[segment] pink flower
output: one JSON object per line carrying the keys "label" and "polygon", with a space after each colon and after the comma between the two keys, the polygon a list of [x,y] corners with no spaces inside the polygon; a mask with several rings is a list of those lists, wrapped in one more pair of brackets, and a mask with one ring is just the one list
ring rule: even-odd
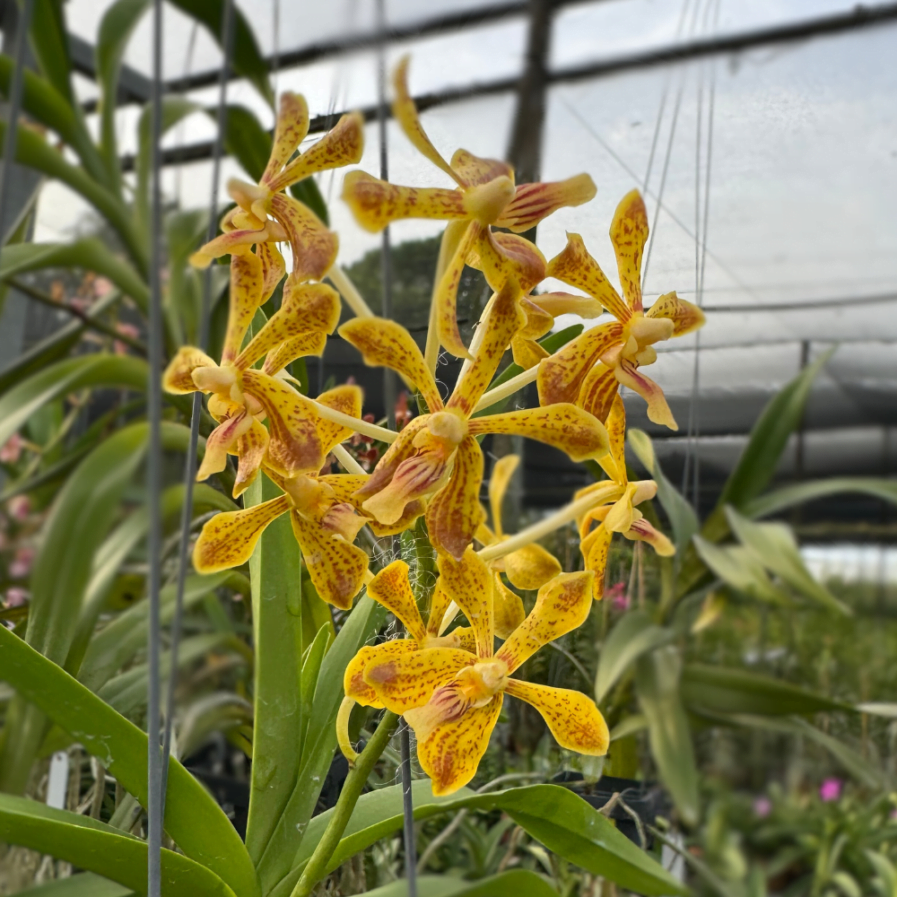
{"label": "pink flower", "polygon": [[772,810],[772,803],[769,798],[762,796],[754,800],[753,808],[755,815],[759,818],[765,818],[769,816]]}
{"label": "pink flower", "polygon": [[820,799],[824,802],[831,802],[839,800],[841,796],[843,787],[843,782],[836,778],[826,778],[821,785],[819,789],[819,793]]}
{"label": "pink flower", "polygon": [[9,567],[9,573],[12,578],[22,578],[27,576],[31,570],[35,554],[35,550],[29,547],[25,547],[17,550],[14,558]]}
{"label": "pink flower", "polygon": [[17,587],[11,587],[6,591],[5,602],[6,606],[10,608],[20,606],[26,603],[28,595],[27,590]]}
{"label": "pink flower", "polygon": [[104,277],[97,277],[93,282],[93,291],[96,298],[102,298],[107,295],[112,291],[113,285],[111,281]]}
{"label": "pink flower", "polygon": [[20,435],[15,432],[0,449],[0,462],[5,463],[15,463],[19,460],[22,449],[22,440]]}
{"label": "pink flower", "polygon": [[605,597],[610,599],[612,608],[618,611],[624,611],[628,609],[629,605],[629,597],[626,593],[627,588],[626,583],[621,581],[614,584],[605,590]]}
{"label": "pink flower", "polygon": [[[116,324],[115,329],[118,333],[131,339],[136,339],[139,334],[138,329],[133,325],[126,323],[120,322]],[[115,354],[120,355],[126,354],[128,348],[127,344],[119,340],[115,340],[113,345]]]}
{"label": "pink flower", "polygon": [[9,512],[13,519],[20,521],[25,520],[31,511],[30,500],[27,496],[19,495],[10,499],[8,504]]}

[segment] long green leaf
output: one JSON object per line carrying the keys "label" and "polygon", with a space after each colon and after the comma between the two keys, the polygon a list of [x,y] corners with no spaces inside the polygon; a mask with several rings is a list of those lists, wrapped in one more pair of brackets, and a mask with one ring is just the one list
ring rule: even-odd
{"label": "long green leaf", "polygon": [[[253,732],[253,761],[246,841],[248,850],[255,863],[261,858],[296,783],[303,752],[301,735],[303,728],[301,688],[302,579],[301,556],[288,513],[272,523],[262,535],[250,561],[255,657],[254,673],[255,713]],[[247,491],[246,506],[255,505],[281,494],[281,490],[266,477],[259,477]]]}
{"label": "long green leaf", "polygon": [[[417,879],[418,894],[422,897],[496,897],[496,895],[514,895],[514,897],[556,897],[557,893],[545,880],[535,873],[527,870],[512,870],[473,882],[447,876],[422,876]],[[408,885],[406,881],[400,880],[368,892],[368,897],[407,897]]]}
{"label": "long green leaf", "polygon": [[797,543],[792,531],[786,524],[776,522],[758,523],[745,518],[729,506],[726,510],[727,519],[732,530],[757,563],[761,564],[805,597],[839,613],[850,615],[852,611],[836,598],[821,584],[816,581],[803,563]]}
{"label": "long green leaf", "polygon": [[116,184],[120,182],[120,166],[117,147],[115,113],[117,105],[119,77],[123,57],[127,46],[140,19],[149,5],[149,0],[117,0],[105,11],[98,30],[96,49],[97,82],[100,88],[100,143],[102,156],[110,176]]}
{"label": "long green leaf", "polygon": [[32,19],[29,33],[30,43],[40,69],[44,77],[67,102],[73,105],[77,101],[71,83],[71,74],[72,68],[69,47],[69,37],[63,10],[64,6],[62,0],[46,0],[41,6],[40,14]]}
{"label": "long green leaf", "polygon": [[[449,797],[433,798],[428,779],[413,783],[414,814],[417,821],[464,808],[506,812],[531,835],[561,857],[642,895],[670,895],[683,893],[681,886],[655,861],[618,831],[612,822],[574,793],[557,785],[532,785],[489,794],[477,794],[466,788]],[[403,822],[401,785],[393,785],[362,796],[357,804],[345,833],[328,867],[334,869],[351,856],[383,838],[401,829]],[[305,841],[296,858],[296,869],[272,891],[270,897],[287,897],[333,812],[328,811],[310,821]]]}
{"label": "long green leaf", "polygon": [[[141,243],[133,226],[128,209],[118,197],[84,170],[66,161],[62,153],[53,148],[39,134],[27,129],[19,129],[17,138],[15,159],[18,163],[65,184],[85,199],[109,224],[118,234],[129,251],[134,262],[141,271],[146,270],[147,260],[145,247]],[[0,121],[0,140],[4,139],[7,126],[6,121]]]}
{"label": "long green leaf", "polygon": [[[139,893],[146,893],[147,863],[147,843],[90,817],[62,810],[54,809],[36,801],[0,794],[0,840],[49,854],[117,882]],[[212,897],[234,897],[234,891],[208,868],[178,853],[162,849],[162,894],[166,897],[195,897],[200,894]]]}
{"label": "long green leaf", "polygon": [[634,611],[625,615],[611,631],[600,653],[595,685],[595,697],[598,702],[602,701],[619,678],[644,654],[670,642],[674,637],[674,633],[670,630],[657,626],[641,611]]}
{"label": "long green leaf", "polygon": [[833,477],[827,479],[804,482],[784,487],[765,494],[748,503],[743,510],[744,515],[753,519],[765,517],[797,505],[838,494],[853,493],[868,495],[897,505],[897,482],[888,479],[867,477]]}
{"label": "long green leaf", "polygon": [[661,778],[685,823],[695,824],[700,816],[697,769],[691,735],[691,731],[679,691],[681,663],[678,651],[670,645],[642,656],[638,662],[636,672],[636,685],[640,707],[648,722],[651,752]]}
{"label": "long green leaf", "polygon": [[336,747],[335,723],[338,710],[343,697],[343,674],[349,662],[372,634],[382,626],[385,619],[385,610],[365,593],[357,601],[354,608],[324,658],[318,679],[307,729],[303,742],[303,753],[297,778],[289,799],[273,831],[263,855],[257,863],[263,891],[267,892],[286,876],[294,865],[293,859],[304,838]]}
{"label": "long green leaf", "polygon": [[125,296],[130,296],[142,310],[147,310],[149,293],[148,286],[131,266],[116,256],[103,241],[97,238],[86,238],[69,244],[43,243],[25,243],[4,247],[0,267],[0,281],[23,273],[57,267],[65,268],[72,267],[90,271],[105,276],[117,286]]}
{"label": "long green leaf", "polygon": [[714,713],[741,713],[767,715],[809,714],[823,711],[854,710],[852,706],[771,677],[744,670],[694,663],[684,666],[679,691],[685,704],[697,712],[706,711]]}
{"label": "long green leaf", "polygon": [[146,389],[148,369],[145,361],[130,356],[88,355],[61,361],[20,383],[0,398],[0,445],[6,441],[23,426],[36,411],[53,400],[83,388],[114,387],[142,391]]}
{"label": "long green leaf", "polygon": [[133,897],[135,892],[129,888],[118,883],[90,872],[83,872],[66,878],[53,880],[22,892],[23,897]]}
{"label": "long green leaf", "polygon": [[[122,786],[145,806],[147,799],[147,735],[119,714],[62,669],[41,655],[7,629],[0,627],[0,679],[9,683],[23,698],[36,704],[44,713],[76,739],[107,768]],[[238,897],[259,897],[260,891],[254,868],[243,844],[230,821],[207,792],[180,763],[171,759],[165,806],[165,829],[188,857],[205,866],[229,884]]]}
{"label": "long green leaf", "polygon": [[[251,82],[269,105],[273,105],[274,97],[268,74],[268,64],[261,54],[253,32],[246,18],[237,5],[233,10],[234,19],[233,48],[233,66],[235,73]],[[220,44],[223,31],[222,25],[225,6],[224,0],[172,0],[173,5],[205,25],[213,39]]]}
{"label": "long green leaf", "polygon": [[785,606],[792,604],[790,596],[773,583],[763,567],[745,547],[738,545],[719,546],[696,535],[694,542],[697,553],[710,570],[724,583],[739,592],[755,600]]}

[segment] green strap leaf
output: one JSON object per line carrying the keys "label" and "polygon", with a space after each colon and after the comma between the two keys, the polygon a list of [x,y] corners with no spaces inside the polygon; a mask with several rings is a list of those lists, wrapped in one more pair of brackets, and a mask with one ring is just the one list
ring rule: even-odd
{"label": "green strap leaf", "polygon": [[[145,806],[147,799],[147,735],[115,711],[58,666],[41,655],[6,628],[0,626],[0,679],[9,683],[22,698],[32,702],[100,761],[119,782]],[[234,827],[209,794],[177,760],[171,759],[165,806],[165,829],[187,856],[206,867],[228,883],[238,897],[261,897],[258,881],[250,858]],[[75,856],[72,861],[85,868],[84,856]]]}
{"label": "green strap leaf", "polygon": [[793,603],[791,597],[776,586],[772,581],[764,568],[747,549],[739,545],[719,546],[697,535],[694,539],[694,545],[700,558],[719,579],[730,587],[752,599],[780,606],[788,606]]}
{"label": "green strap leaf", "polygon": [[742,713],[766,715],[789,715],[841,710],[854,711],[853,706],[771,677],[745,670],[693,663],[685,666],[682,673],[680,691],[683,701],[696,712],[727,713]]}
{"label": "green strap leaf", "polygon": [[674,637],[674,633],[670,630],[655,625],[648,616],[640,611],[632,611],[624,616],[611,631],[600,653],[595,685],[595,698],[599,703],[604,699],[617,681],[642,655],[670,642]]}
{"label": "green strap leaf", "polygon": [[[683,888],[651,857],[621,834],[611,822],[582,798],[565,788],[554,785],[531,785],[488,794],[477,794],[466,788],[448,797],[433,797],[429,780],[419,780],[412,785],[416,821],[464,808],[488,811],[500,810],[507,813],[533,837],[564,859],[646,897],[684,893]],[[354,854],[403,827],[401,785],[393,785],[364,795],[359,799],[342,840],[328,867],[333,870]],[[332,810],[311,819],[304,843],[296,857],[297,867],[271,893],[270,897],[287,897],[329,821]]]}
{"label": "green strap leaf", "polygon": [[[26,847],[67,861],[141,893],[146,892],[147,860],[147,843],[90,817],[52,808],[33,800],[0,794],[0,840]],[[215,897],[234,897],[234,891],[209,869],[190,859],[172,851],[162,849],[162,894],[166,897],[195,897],[199,894]]]}
{"label": "green strap leaf", "polygon": [[115,387],[145,392],[148,375],[148,369],[145,361],[131,356],[89,355],[61,361],[20,383],[0,398],[0,445],[5,442],[24,425],[37,410],[53,400],[82,388]]}
{"label": "green strap leaf", "polygon": [[667,646],[642,656],[636,665],[636,685],[640,707],[648,722],[650,748],[661,780],[667,788],[683,820],[690,825],[696,824],[700,814],[697,769],[689,724],[679,691],[679,680],[681,665],[679,653],[673,646]]}
{"label": "green strap leaf", "polygon": [[23,897],[134,897],[134,892],[129,888],[118,883],[90,872],[86,872],[73,875],[68,878],[53,880],[22,892]]}
{"label": "green strap leaf", "polygon": [[804,482],[784,487],[765,494],[748,503],[743,510],[744,515],[753,519],[769,516],[796,505],[842,493],[855,493],[868,495],[897,505],[897,482],[883,478],[859,477],[834,477],[826,479]]}
{"label": "green strap leaf", "polygon": [[91,271],[106,277],[143,310],[147,310],[149,291],[147,285],[130,265],[119,258],[98,238],[88,238],[69,244],[43,243],[25,243],[4,247],[0,262],[0,281],[23,273],[57,267],[72,267]]}
{"label": "green strap leaf", "polygon": [[77,102],[71,83],[71,73],[72,67],[69,48],[69,37],[64,14],[63,0],[47,0],[41,5],[40,14],[32,19],[29,35],[31,46],[42,74],[58,93],[72,106]]}
{"label": "green strap leaf", "polygon": [[816,581],[804,565],[796,540],[791,529],[786,524],[777,522],[757,523],[744,517],[732,508],[727,507],[726,515],[731,529],[756,562],[762,565],[808,599],[837,612],[847,615],[853,614],[851,610],[836,598],[821,584]]}
{"label": "green strap leaf", "polygon": [[[284,514],[265,530],[250,560],[255,657],[254,692],[257,697],[253,733],[253,761],[246,840],[247,848],[255,863],[261,858],[296,783],[301,760],[303,720],[301,693],[302,575],[300,550],[293,533],[289,514]],[[281,490],[266,477],[258,477],[246,492],[246,507],[280,496]]]}
{"label": "green strap leaf", "polygon": [[[512,870],[473,882],[446,876],[422,876],[417,879],[417,884],[419,897],[495,897],[495,895],[515,895],[515,897],[557,897],[557,892],[546,880],[535,873],[527,870]],[[368,897],[406,897],[409,888],[406,881],[400,880],[368,892]]]}

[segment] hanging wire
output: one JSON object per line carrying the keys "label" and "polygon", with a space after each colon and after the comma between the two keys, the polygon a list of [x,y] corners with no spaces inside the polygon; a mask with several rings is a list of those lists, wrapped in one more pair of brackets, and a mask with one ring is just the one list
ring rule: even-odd
{"label": "hanging wire", "polygon": [[153,73],[151,89],[151,163],[152,172],[149,276],[150,296],[148,330],[148,388],[147,411],[149,422],[149,438],[147,472],[147,497],[149,524],[147,551],[149,620],[148,633],[148,695],[147,706],[148,764],[147,839],[148,845],[147,897],[161,897],[161,859],[163,816],[163,772],[160,748],[160,712],[161,682],[160,660],[161,640],[161,503],[162,481],[161,410],[162,338],[161,277],[162,257],[161,234],[161,183],[162,83],[162,0],[153,0]]}
{"label": "hanging wire", "polygon": [[[202,409],[202,393],[194,392],[192,402],[190,433],[184,472],[184,497],[180,524],[181,532],[179,544],[174,613],[170,632],[170,668],[166,698],[164,722],[162,784],[163,808],[171,745],[177,670],[177,657],[182,628],[183,604],[193,506],[194,487],[196,472],[199,425]],[[234,30],[233,0],[224,0],[221,38],[223,57],[219,80],[219,91],[217,113],[217,130],[213,152],[213,159],[207,242],[211,241],[217,233],[218,195],[226,118],[227,85],[233,50]],[[208,343],[211,299],[212,271],[211,265],[204,273],[198,345],[204,351]]]}
{"label": "hanging wire", "polygon": [[27,41],[33,10],[33,0],[26,0],[20,11],[16,27],[15,63],[10,85],[8,114],[3,151],[3,163],[0,167],[0,226],[4,231],[0,236],[0,243],[6,243],[5,222],[8,203],[9,175],[14,164],[24,81],[24,71],[27,48]]}

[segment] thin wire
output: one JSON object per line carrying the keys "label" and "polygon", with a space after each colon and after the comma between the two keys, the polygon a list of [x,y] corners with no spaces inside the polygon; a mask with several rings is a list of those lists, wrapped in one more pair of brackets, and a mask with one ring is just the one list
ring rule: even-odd
{"label": "thin wire", "polygon": [[[163,806],[170,756],[177,672],[177,655],[182,631],[183,604],[191,523],[193,515],[193,499],[196,470],[199,427],[202,409],[202,394],[196,391],[193,395],[190,434],[184,473],[184,498],[180,522],[181,532],[178,553],[175,604],[170,636],[170,654],[171,660],[165,708],[162,762],[162,800]],[[227,86],[233,46],[233,0],[225,0],[222,17],[222,38],[223,60],[220,73],[217,115],[217,131],[214,148],[207,242],[212,240],[217,232],[217,207],[226,113]],[[206,270],[203,285],[198,346],[204,350],[208,342],[211,298],[211,267]]]}
{"label": "thin wire", "polygon": [[24,71],[27,48],[27,39],[33,12],[33,0],[25,0],[17,24],[15,59],[15,64],[10,85],[8,115],[3,151],[3,163],[0,167],[0,230],[0,245],[4,244],[6,239],[5,224],[8,203],[9,175],[14,164],[24,81]]}
{"label": "thin wire", "polygon": [[162,251],[161,242],[161,220],[162,40],[162,0],[153,0],[153,76],[151,88],[151,157],[152,175],[150,242],[150,299],[148,329],[148,397],[149,439],[147,473],[147,497],[149,524],[147,557],[149,566],[148,585],[149,618],[148,637],[148,696],[147,705],[148,769],[147,832],[148,850],[148,897],[161,897],[161,857],[163,818],[163,772],[159,738],[161,683],[160,657],[161,641],[161,503],[162,481],[161,411],[162,337],[161,282]]}

